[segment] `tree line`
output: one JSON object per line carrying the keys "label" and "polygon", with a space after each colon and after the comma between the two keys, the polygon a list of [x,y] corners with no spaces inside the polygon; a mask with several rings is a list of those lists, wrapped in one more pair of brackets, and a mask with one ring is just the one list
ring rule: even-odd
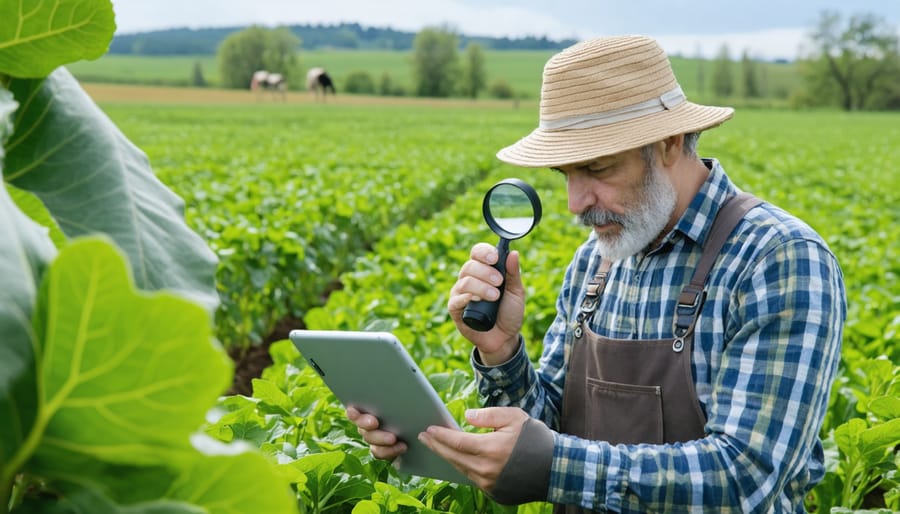
{"label": "tree line", "polygon": [[[837,107],[847,110],[900,110],[900,45],[896,29],[874,14],[860,14],[844,19],[837,13],[825,11],[809,35],[812,50],[798,60],[803,85],[790,101],[796,107]],[[365,69],[349,74],[342,85],[345,92],[371,94],[440,97],[458,96],[475,98],[484,93],[500,98],[512,98],[516,95],[505,81],[498,79],[488,85],[482,42],[458,35],[451,27],[428,27],[415,34],[411,41],[413,90],[408,91],[393,82],[390,76],[372,77]],[[225,36],[217,54],[224,87],[246,88],[254,70],[263,69],[285,73],[291,83],[303,83],[297,52],[307,44],[288,27],[273,29],[250,27]],[[734,99],[739,92],[747,99],[765,97],[766,68],[744,51],[736,68],[727,46],[723,46],[707,72],[705,60],[699,64],[697,81],[701,91],[709,85],[712,96],[726,100]]]}
{"label": "tree line", "polygon": [[[109,53],[123,55],[215,55],[224,40],[231,34],[248,27],[227,27],[195,29],[180,28],[129,34],[117,34],[110,45]],[[394,50],[407,51],[413,48],[416,33],[396,30],[390,28],[368,27],[355,23],[342,23],[333,25],[315,24],[286,25],[287,30],[303,42],[303,48],[311,50],[328,48],[370,50]],[[573,44],[574,40],[552,40],[544,36],[540,37],[530,36],[518,38],[469,36],[459,34],[458,41],[462,48],[472,42],[477,43],[485,49],[502,50],[558,50]]]}

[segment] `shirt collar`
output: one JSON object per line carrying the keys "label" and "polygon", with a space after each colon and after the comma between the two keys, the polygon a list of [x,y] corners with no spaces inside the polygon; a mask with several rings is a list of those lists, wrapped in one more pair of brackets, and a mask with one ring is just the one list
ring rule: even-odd
{"label": "shirt collar", "polygon": [[713,221],[725,199],[738,192],[737,187],[730,181],[720,163],[715,159],[703,159],[703,162],[710,171],[708,177],[674,227],[673,232],[677,231],[698,244],[704,243]]}

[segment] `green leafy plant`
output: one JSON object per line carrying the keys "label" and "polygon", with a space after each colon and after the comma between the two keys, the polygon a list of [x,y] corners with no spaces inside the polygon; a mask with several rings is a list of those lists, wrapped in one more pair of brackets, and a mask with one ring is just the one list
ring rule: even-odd
{"label": "green leafy plant", "polygon": [[110,0],[0,2],[0,171],[4,179],[0,192],[0,391],[0,512],[109,513],[289,512],[297,508],[289,489],[263,454],[240,445],[225,445],[195,432],[229,380],[232,365],[211,334],[212,313],[218,303],[214,279],[217,260],[200,237],[184,223],[182,200],[156,178],[145,155],[97,108],[62,65],[73,60],[98,57],[105,52],[115,28]]}

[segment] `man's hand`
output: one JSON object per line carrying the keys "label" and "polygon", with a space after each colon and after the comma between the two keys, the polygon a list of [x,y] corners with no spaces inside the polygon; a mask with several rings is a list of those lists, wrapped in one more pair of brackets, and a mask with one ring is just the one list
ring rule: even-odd
{"label": "man's hand", "polygon": [[473,481],[482,490],[491,491],[495,485],[498,477],[509,459],[528,415],[522,410],[514,407],[492,407],[480,409],[471,409],[466,412],[466,420],[475,427],[494,428],[492,433],[468,433],[437,426],[431,426],[424,432],[419,435],[419,439],[433,451],[448,461],[458,470]]}
{"label": "man's hand", "polygon": [[388,460],[392,460],[404,453],[407,449],[407,444],[398,441],[396,435],[388,431],[378,430],[379,424],[377,418],[370,414],[361,413],[360,411],[352,407],[348,407],[346,410],[347,417],[358,427],[358,431],[366,442],[370,445],[370,450],[373,456],[380,459]]}
{"label": "man's hand", "polygon": [[[472,249],[469,260],[462,266],[456,283],[451,289],[448,304],[448,310],[460,333],[477,347],[483,364],[490,366],[500,364],[512,357],[518,347],[518,336],[523,323],[525,299],[525,289],[521,279],[518,252],[513,251],[508,254],[506,265],[506,278],[502,276],[493,266],[497,261],[498,255],[496,248],[486,243],[478,243]],[[499,308],[495,327],[486,332],[479,332],[468,327],[461,319],[466,306],[473,301],[485,300],[492,301],[497,299],[499,292],[498,288],[505,278],[505,290]]]}

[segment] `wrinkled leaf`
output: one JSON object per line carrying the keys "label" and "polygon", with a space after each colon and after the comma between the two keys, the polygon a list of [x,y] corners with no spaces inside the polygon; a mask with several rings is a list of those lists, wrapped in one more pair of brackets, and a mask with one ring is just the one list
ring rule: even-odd
{"label": "wrinkled leaf", "polygon": [[293,408],[293,403],[291,399],[273,383],[269,381],[260,379],[252,379],[253,397],[260,399],[260,408],[269,413],[290,416]]}
{"label": "wrinkled leaf", "polygon": [[896,418],[900,418],[900,397],[894,396],[884,396],[871,400],[869,406],[870,410],[876,417],[887,420]]}
{"label": "wrinkled leaf", "polygon": [[877,424],[859,434],[859,442],[863,458],[866,465],[874,465],[880,463],[885,457],[886,453],[900,443],[900,419],[894,419],[887,422]]}
{"label": "wrinkled leaf", "polygon": [[47,1],[20,0],[0,2],[0,73],[23,78],[38,78],[46,76],[56,68],[64,64],[84,59],[92,60],[101,57],[107,50],[115,29],[114,16],[110,0],[53,0]]}
{"label": "wrinkled leaf", "polygon": [[183,212],[184,202],[156,178],[144,152],[132,144],[87,95],[67,70],[60,68],[43,81],[18,79],[11,80],[10,89],[22,106],[16,120],[15,132],[8,142],[4,178],[15,186],[37,194],[68,238],[99,233],[107,234],[128,255],[137,285],[144,290],[172,289],[204,305],[212,312],[219,301],[215,287],[216,257],[203,240],[186,225]]}
{"label": "wrinkled leaf", "polygon": [[228,385],[230,362],[222,350],[213,345],[208,316],[200,306],[166,292],[150,294],[135,291],[122,253],[103,238],[75,240],[62,250],[44,277],[35,316],[35,335],[42,344],[38,427],[45,427],[43,433],[34,434],[23,451],[35,453],[29,469],[36,474],[79,473],[84,459],[123,464],[171,464],[171,459],[191,451],[188,435],[203,423],[206,410]]}
{"label": "wrinkled leaf", "polygon": [[27,216],[45,229],[43,231],[47,233],[55,246],[60,249],[66,242],[66,238],[55,221],[40,200],[33,194],[17,188],[9,184],[5,184],[12,199],[20,210]]}
{"label": "wrinkled leaf", "polygon": [[277,474],[273,466],[262,455],[252,452],[246,452],[238,455],[228,456],[212,456],[197,460],[187,473],[182,475],[171,491],[171,498],[206,507],[211,514],[246,513],[267,512],[288,514],[296,511],[296,503],[287,483],[282,477]]}
{"label": "wrinkled leaf", "polygon": [[[43,228],[24,216],[10,197],[4,184],[0,189],[0,287],[0,372],[0,488],[10,482],[21,462],[13,462],[13,455],[23,443],[35,420],[37,413],[37,390],[34,360],[35,341],[31,326],[31,317],[36,298],[39,280],[47,263],[54,257],[56,250]],[[17,105],[7,91],[0,89],[0,143],[8,136],[10,128],[9,117]],[[0,144],[0,165],[3,152]]]}

